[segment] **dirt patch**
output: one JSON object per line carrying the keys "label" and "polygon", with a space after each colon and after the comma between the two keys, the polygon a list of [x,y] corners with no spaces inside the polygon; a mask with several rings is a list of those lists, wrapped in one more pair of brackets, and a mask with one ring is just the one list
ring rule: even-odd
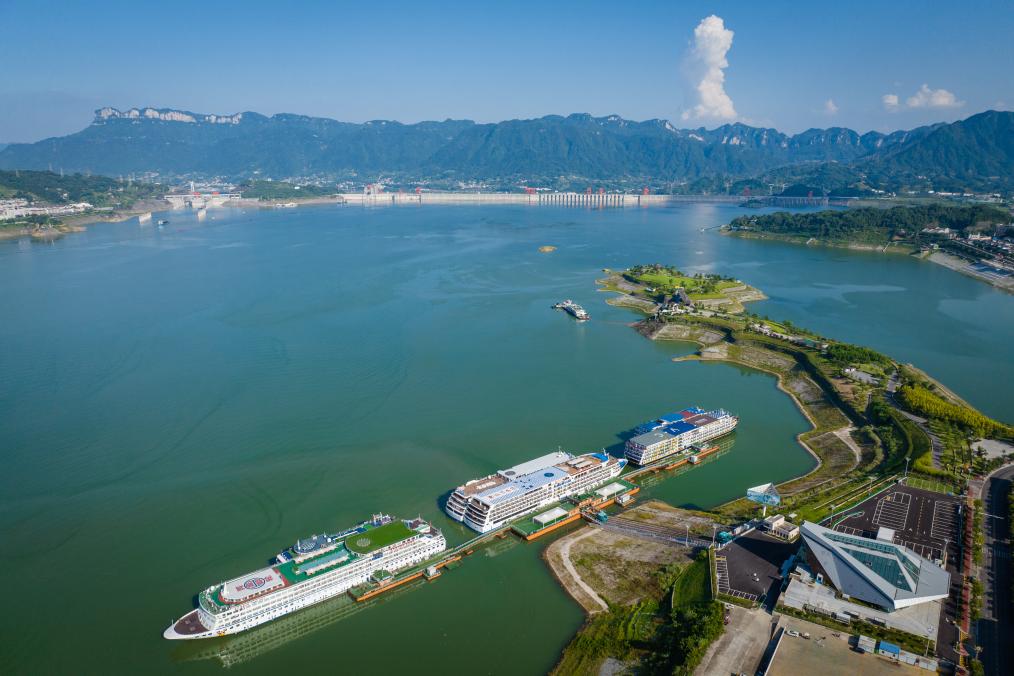
{"label": "dirt patch", "polygon": [[[671,543],[587,526],[556,541],[546,549],[544,557],[557,579],[569,594],[590,614],[604,610],[599,598],[614,606],[628,606],[642,600],[656,598],[662,593],[658,573],[666,566],[674,563],[683,564],[692,562],[692,550],[675,546]],[[623,513],[621,517],[656,526],[670,528],[682,535],[688,522],[691,526],[691,533],[712,535],[711,519],[688,510],[678,509],[652,500]]]}
{"label": "dirt patch", "polygon": [[687,325],[674,323],[665,323],[660,325],[656,324],[650,325],[648,337],[654,340],[678,340],[692,342],[697,342],[703,345],[710,345],[724,341],[725,336],[719,332]]}
{"label": "dirt patch", "polygon": [[741,286],[731,287],[724,290],[725,294],[733,298],[741,304],[748,302],[759,301],[769,299],[761,290],[745,285]]}
{"label": "dirt patch", "polygon": [[788,371],[797,365],[795,360],[790,357],[768,349],[746,345],[737,345],[736,355],[740,361],[746,364],[761,367],[768,370],[783,371]]}
{"label": "dirt patch", "polygon": [[610,305],[618,307],[625,307],[630,308],[648,313],[653,313],[658,308],[654,302],[644,299],[636,298],[625,294],[621,294],[605,301]]}
{"label": "dirt patch", "polygon": [[853,448],[842,440],[835,430],[816,436],[808,438],[805,443],[821,458],[821,466],[813,472],[795,480],[779,485],[779,489],[784,496],[794,495],[811,489],[833,478],[842,476],[853,469],[858,463],[858,458]]}
{"label": "dirt patch", "polygon": [[581,540],[571,547],[570,558],[581,578],[611,605],[631,605],[641,600],[659,596],[662,591],[656,580],[656,573],[667,564],[673,562],[674,554],[679,552],[673,546],[650,540],[634,538],[608,531],[595,529],[592,535]]}

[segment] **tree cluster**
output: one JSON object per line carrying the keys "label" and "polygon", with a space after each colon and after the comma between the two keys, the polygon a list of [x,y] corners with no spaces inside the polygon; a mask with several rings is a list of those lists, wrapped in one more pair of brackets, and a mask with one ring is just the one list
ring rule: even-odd
{"label": "tree cluster", "polygon": [[1010,437],[1014,431],[1007,425],[991,419],[980,413],[967,407],[949,402],[922,386],[909,384],[899,388],[898,399],[913,412],[929,418],[934,418],[951,422],[980,437]]}
{"label": "tree cluster", "polygon": [[0,196],[5,196],[50,204],[60,204],[86,202],[96,206],[128,205],[136,200],[154,196],[160,193],[162,188],[154,184],[142,182],[125,182],[103,176],[93,176],[81,174],[72,174],[62,175],[47,171],[0,171]]}
{"label": "tree cluster", "polygon": [[887,366],[892,362],[885,356],[869,348],[845,343],[832,343],[827,349],[825,353],[826,358],[837,366],[845,366],[849,364],[863,364],[870,363]]}
{"label": "tree cluster", "polygon": [[898,239],[913,239],[926,227],[943,227],[961,232],[981,224],[1004,224],[1010,221],[1010,215],[1005,210],[988,205],[955,206],[940,204],[922,206],[898,206],[887,209],[863,208],[802,213],[779,212],[758,216],[742,216],[732,220],[730,227],[774,234],[814,238],[826,241],[874,244],[883,244]]}

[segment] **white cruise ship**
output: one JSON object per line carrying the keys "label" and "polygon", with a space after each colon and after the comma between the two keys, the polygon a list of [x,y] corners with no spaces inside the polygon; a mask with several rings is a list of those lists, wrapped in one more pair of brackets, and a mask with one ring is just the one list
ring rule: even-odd
{"label": "white cruise ship", "polygon": [[277,556],[273,565],[210,587],[198,594],[198,607],[182,617],[164,631],[166,639],[195,639],[234,634],[323,601],[373,579],[384,579],[399,571],[421,563],[447,549],[443,533],[422,519],[398,520],[379,513],[370,520],[336,535],[323,534],[300,540]]}
{"label": "white cruise ship", "polygon": [[454,490],[448,500],[446,507],[448,515],[481,533],[491,531],[532,512],[571,496],[587,492],[619,475],[628,461],[614,458],[602,453],[591,453],[577,456],[562,452],[555,452],[482,478],[470,481]]}
{"label": "white cruise ship", "polygon": [[635,428],[636,435],[625,443],[625,455],[634,464],[644,466],[668,456],[687,451],[693,447],[732,432],[738,424],[739,418],[719,408],[709,412],[695,406],[673,414],[669,414],[643,424]]}

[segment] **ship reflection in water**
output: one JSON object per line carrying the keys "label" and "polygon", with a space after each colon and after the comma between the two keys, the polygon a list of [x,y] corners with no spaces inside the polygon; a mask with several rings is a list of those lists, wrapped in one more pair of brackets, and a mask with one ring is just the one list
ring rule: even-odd
{"label": "ship reflection in water", "polygon": [[172,654],[172,661],[177,662],[208,660],[218,660],[225,669],[248,662],[292,642],[310,635],[376,604],[389,601],[401,595],[426,584],[426,580],[420,579],[372,600],[359,602],[344,594],[242,633],[219,638],[179,642]]}
{"label": "ship reflection in water", "polygon": [[[726,455],[734,446],[736,439],[735,433],[708,443],[709,446],[716,446],[720,449],[701,459],[699,463],[693,464],[687,463],[672,469],[666,469],[662,468],[657,471],[640,473],[636,479],[636,483],[643,489],[660,484],[694,468],[714,461]],[[657,464],[664,465],[664,461]]]}

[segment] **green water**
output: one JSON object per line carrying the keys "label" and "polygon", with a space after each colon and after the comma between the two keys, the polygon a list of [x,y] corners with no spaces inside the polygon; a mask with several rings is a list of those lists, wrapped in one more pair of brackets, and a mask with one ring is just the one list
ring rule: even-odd
{"label": "green water", "polygon": [[[557,587],[538,556],[546,543],[500,543],[437,580],[349,614],[339,602],[247,639],[182,645],[161,639],[163,627],[191,607],[194,594],[209,584],[256,567],[297,537],[350,525],[377,511],[432,518],[457,543],[470,535],[439,512],[439,498],[463,481],[551,450],[618,449],[623,431],[648,418],[688,404],[724,407],[742,416],[732,451],[716,461],[651,487],[648,494],[682,505],[710,506],[741,494],[747,486],[802,474],[813,462],[793,440],[807,423],[770,377],[727,365],[670,362],[694,346],[645,341],[626,325],[637,316],[607,305],[593,283],[602,268],[656,261],[732,274],[769,292],[758,310],[916,362],[990,414],[1012,418],[1014,366],[1007,343],[1014,327],[1013,300],[981,283],[928,263],[902,258],[729,239],[699,228],[728,221],[739,209],[696,205],[677,209],[594,211],[513,207],[393,209],[312,208],[278,211],[218,211],[202,224],[182,212],[162,231],[131,222],[98,226],[50,244],[11,242],[0,245],[0,453],[0,552],[6,565],[5,611],[0,620],[0,671],[60,673],[213,673],[222,670],[219,659],[199,659],[204,652],[243,656],[236,673],[271,673],[318,667],[327,659],[354,673],[435,672],[526,674],[546,671],[582,620],[580,610]],[[548,306],[568,296],[585,305],[594,320],[581,325]],[[536,252],[543,243],[560,247],[550,255]]]}

